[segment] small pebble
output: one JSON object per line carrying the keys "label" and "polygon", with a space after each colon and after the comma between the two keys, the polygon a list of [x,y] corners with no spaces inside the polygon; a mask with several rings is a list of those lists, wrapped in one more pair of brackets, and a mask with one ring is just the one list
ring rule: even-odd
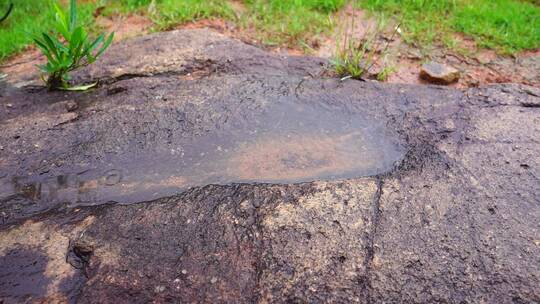
{"label": "small pebble", "polygon": [[71,100],[65,103],[65,107],[68,112],[71,112],[76,110],[77,108],[78,110],[78,105],[75,101]]}
{"label": "small pebble", "polygon": [[164,291],[165,291],[166,287],[165,289],[165,286],[160,285],[155,287],[155,291],[156,293],[160,293]]}
{"label": "small pebble", "polygon": [[447,85],[458,81],[460,77],[460,73],[459,70],[447,65],[435,62],[430,62],[422,65],[420,72],[420,78],[421,78],[432,83],[443,84]]}

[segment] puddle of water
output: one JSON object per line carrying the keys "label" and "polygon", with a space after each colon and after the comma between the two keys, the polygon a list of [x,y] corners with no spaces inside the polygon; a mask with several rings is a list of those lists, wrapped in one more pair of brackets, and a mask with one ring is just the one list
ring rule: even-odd
{"label": "puddle of water", "polygon": [[389,171],[403,157],[405,150],[398,140],[387,131],[383,123],[357,113],[349,113],[345,110],[312,104],[303,104],[292,102],[275,102],[254,116],[247,124],[250,128],[242,127],[241,123],[231,122],[218,130],[173,146],[166,152],[137,151],[132,155],[124,155],[109,159],[104,163],[92,167],[69,170],[58,176],[3,177],[0,181],[0,202],[19,196],[47,205],[57,203],[68,203],[72,205],[85,205],[109,202],[130,203],[150,200],[175,194],[190,187],[211,184],[250,183],[292,183],[319,180],[334,180],[373,175]]}

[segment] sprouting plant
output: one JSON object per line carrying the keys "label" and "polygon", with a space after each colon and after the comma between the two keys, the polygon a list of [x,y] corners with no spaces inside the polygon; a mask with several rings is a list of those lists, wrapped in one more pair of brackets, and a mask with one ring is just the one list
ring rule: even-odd
{"label": "sprouting plant", "polygon": [[377,73],[376,78],[377,80],[382,82],[387,81],[390,75],[395,72],[395,67],[386,65],[382,68],[382,70]]}
{"label": "sprouting plant", "polygon": [[[362,79],[374,66],[378,64],[381,59],[386,57],[390,45],[399,29],[399,25],[396,26],[391,38],[387,41],[386,45],[382,46],[377,38],[380,34],[385,24],[381,21],[374,30],[367,30],[362,37],[354,37],[353,33],[344,35],[342,43],[338,41],[336,50],[332,62],[335,71],[343,80],[351,78],[356,79]],[[381,71],[375,77],[380,81],[385,81],[394,69],[383,64]],[[351,28],[354,29],[355,15],[353,15]]]}
{"label": "sprouting plant", "polygon": [[332,60],[336,73],[342,77],[357,79],[359,79],[367,72],[374,63],[376,52],[372,45],[372,39],[360,41],[359,42],[353,41],[348,41],[346,46],[337,52],[334,59]]}
{"label": "sprouting plant", "polygon": [[112,41],[114,36],[114,31],[105,40],[105,34],[101,34],[94,40],[90,40],[88,34],[83,26],[77,24],[77,13],[76,0],[70,0],[69,7],[69,16],[67,16],[57,3],[53,3],[56,14],[55,17],[55,35],[45,32],[39,36],[35,36],[33,40],[47,58],[47,63],[38,67],[48,76],[44,80],[50,90],[60,89],[67,90],[85,90],[94,86],[94,84],[84,86],[70,87],[68,83],[70,72],[93,63],[108,48]]}

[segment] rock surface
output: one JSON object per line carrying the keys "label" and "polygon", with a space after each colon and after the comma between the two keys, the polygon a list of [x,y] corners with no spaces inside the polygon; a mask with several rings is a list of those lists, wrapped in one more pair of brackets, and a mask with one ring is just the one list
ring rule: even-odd
{"label": "rock surface", "polygon": [[[79,80],[101,80],[102,86],[88,93],[51,93],[10,83],[1,89],[0,173],[2,192],[14,184],[20,185],[12,195],[3,195],[0,204],[0,299],[6,303],[31,302],[97,302],[318,303],[539,303],[540,295],[540,99],[533,88],[514,85],[501,85],[461,91],[437,87],[401,86],[321,78],[325,62],[315,58],[275,56],[211,32],[198,30],[155,34],[115,45],[96,65],[75,75]],[[68,189],[71,179],[65,176],[76,168],[99,167],[115,157],[133,156],[150,151],[157,154],[188,144],[189,140],[233,126],[249,128],[258,114],[284,98],[295,103],[338,109],[382,123],[389,133],[405,143],[406,153],[391,171],[348,179],[290,183],[227,183],[196,186],[184,191],[179,184],[171,183],[179,194],[127,205],[111,202],[92,206],[54,199],[42,183],[17,183],[27,176],[51,180]],[[100,179],[95,176],[76,185],[75,194],[97,187],[105,187],[118,176],[113,173]],[[74,100],[79,107],[65,107]]]}
{"label": "rock surface", "polygon": [[420,73],[421,78],[432,83],[439,84],[445,84],[445,85],[457,82],[460,77],[460,72],[456,69],[450,66],[442,64],[435,62],[430,62],[422,65]]}

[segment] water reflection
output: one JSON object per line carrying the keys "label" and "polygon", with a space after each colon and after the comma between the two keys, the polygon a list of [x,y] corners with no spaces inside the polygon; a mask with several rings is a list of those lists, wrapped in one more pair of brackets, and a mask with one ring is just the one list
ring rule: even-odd
{"label": "water reflection", "polygon": [[193,186],[239,182],[291,183],[318,180],[331,180],[373,175],[388,171],[403,157],[405,150],[396,137],[386,129],[384,123],[368,116],[319,105],[290,102],[278,102],[270,105],[252,117],[245,124],[233,122],[198,137],[186,138],[181,142],[155,144],[168,148],[149,151],[135,149],[132,154],[112,156],[102,163],[96,163],[86,168],[64,167],[62,174],[44,177],[31,174],[27,177],[3,177],[0,182],[0,202],[18,197],[49,204],[66,202],[73,205],[98,204],[110,201],[125,203],[145,201],[174,194]]}
{"label": "water reflection", "polygon": [[106,171],[102,174],[95,175],[97,171],[87,170],[77,173],[44,178],[26,177],[15,177],[9,178],[5,177],[0,180],[0,201],[10,200],[11,198],[20,197],[35,201],[50,202],[90,202],[98,198],[102,188],[109,187],[113,187],[119,184],[122,179],[122,171],[114,169]]}

